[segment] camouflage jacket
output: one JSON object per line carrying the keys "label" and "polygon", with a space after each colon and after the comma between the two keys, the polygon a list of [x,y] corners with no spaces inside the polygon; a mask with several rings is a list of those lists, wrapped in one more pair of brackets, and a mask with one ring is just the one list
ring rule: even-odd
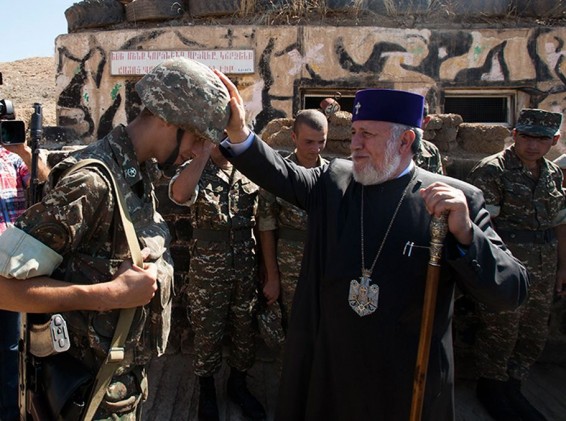
{"label": "camouflage jacket", "polygon": [[[307,212],[276,196],[261,188],[260,193],[258,216],[258,227],[260,231],[265,231],[276,230],[283,227],[306,232],[307,228]],[[296,154],[294,152],[285,158],[295,163],[299,164]],[[324,165],[329,162],[320,156],[316,167]]]}
{"label": "camouflage jacket", "polygon": [[431,172],[439,174],[444,174],[440,152],[436,145],[431,142],[421,139],[421,146],[418,152],[414,155],[413,160],[417,166]]}
{"label": "camouflage jacket", "polygon": [[[41,202],[29,208],[18,220],[16,225],[63,256],[63,262],[52,276],[57,279],[84,284],[109,281],[122,261],[129,258],[129,251],[112,190],[112,185],[104,169],[88,166],[69,175],[63,175],[64,171],[78,161],[87,158],[99,159],[109,166],[123,194],[141,246],[150,248],[151,253],[148,261],[157,263],[159,291],[148,305],[137,310],[126,345],[126,358],[115,374],[121,374],[133,366],[146,364],[154,352],[160,354],[164,352],[169,334],[173,272],[172,261],[168,251],[170,236],[166,223],[157,212],[153,188],[144,164],[139,165],[124,126],[119,126],[104,138],[75,153],[54,167],[50,175],[45,195]],[[69,352],[95,371],[106,356],[120,310],[106,312],[76,311],[65,313],[72,345]]]}
{"label": "camouflage jacket", "polygon": [[562,188],[562,174],[558,166],[544,158],[540,161],[540,176],[537,182],[524,166],[515,152],[514,145],[500,153],[487,157],[477,164],[469,176],[469,181],[482,190],[489,210],[498,230],[546,230],[564,222],[564,218],[566,202],[564,192]]}
{"label": "camouflage jacket", "polygon": [[[209,159],[198,182],[196,196],[190,207],[190,216],[193,233],[197,230],[230,231],[252,232],[256,224],[259,187],[233,167],[226,171],[218,167],[213,161]],[[255,262],[255,242],[255,237],[251,236],[241,241],[210,241],[193,239],[191,245],[191,266],[195,267],[197,260],[202,259],[208,261],[213,254],[220,253],[225,257],[221,260],[230,261],[233,265],[249,267],[249,261]],[[232,256],[227,260],[226,256]]]}

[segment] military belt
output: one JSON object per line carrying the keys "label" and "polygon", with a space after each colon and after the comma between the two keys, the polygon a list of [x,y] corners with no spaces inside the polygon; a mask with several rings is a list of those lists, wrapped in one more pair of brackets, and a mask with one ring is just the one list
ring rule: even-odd
{"label": "military belt", "polygon": [[229,230],[198,229],[193,229],[193,233],[192,238],[198,240],[214,242],[233,242],[244,241],[248,240],[252,238],[252,231],[248,228],[243,228],[245,229]]}
{"label": "military belt", "polygon": [[278,232],[278,238],[281,239],[291,241],[302,242],[302,243],[306,242],[307,236],[307,231],[301,230],[285,227],[279,227]]}
{"label": "military belt", "polygon": [[556,240],[556,237],[554,228],[550,228],[545,230],[525,230],[497,229],[496,231],[505,242],[514,243],[524,243],[545,244],[550,243]]}

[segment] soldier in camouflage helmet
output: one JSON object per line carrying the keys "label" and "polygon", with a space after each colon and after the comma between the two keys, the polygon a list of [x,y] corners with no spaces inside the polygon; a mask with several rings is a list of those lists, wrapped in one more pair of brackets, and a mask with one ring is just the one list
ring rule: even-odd
{"label": "soldier in camouflage helmet", "polygon": [[[415,153],[413,159],[416,165],[428,171],[439,174],[444,174],[444,169],[442,163],[442,158],[438,147],[433,143],[422,138],[419,149]],[[428,104],[425,103],[423,112],[422,129],[425,130],[427,125],[431,118],[431,117],[428,113]]]}
{"label": "soldier in camouflage helmet", "polygon": [[[166,347],[170,325],[173,267],[168,249],[170,237],[166,223],[156,210],[156,202],[146,163],[152,158],[162,165],[183,162],[202,148],[205,142],[200,136],[215,138],[222,133],[203,130],[199,119],[226,105],[222,93],[226,91],[203,82],[217,77],[197,63],[182,59],[175,59],[164,62],[144,77],[136,86],[145,108],[130,124],[118,126],[102,139],[75,153],[52,169],[48,189],[42,201],[28,209],[0,238],[0,282],[2,307],[17,311],[46,312],[62,311],[68,325],[71,345],[67,355],[79,362],[94,378],[106,359],[120,309],[138,307],[125,346],[124,359],[120,362],[93,419],[133,420],[141,419],[141,403],[147,396],[147,381],[144,368],[152,356],[162,354]],[[113,174],[123,195],[146,262],[143,268],[135,267],[129,262],[129,249],[120,221],[108,172],[96,165],[89,165],[70,174],[64,172],[74,164],[86,158],[95,158],[105,163]],[[209,95],[190,98],[171,94],[175,92],[187,92],[205,90]],[[71,401],[61,412],[62,418],[71,409]],[[185,110],[180,118],[175,110]]]}
{"label": "soldier in camouflage helmet", "polygon": [[545,418],[526,399],[520,392],[521,381],[527,377],[530,367],[536,360],[543,349],[548,331],[548,319],[555,289],[559,294],[564,295],[563,287],[566,283],[565,229],[566,217],[566,200],[562,185],[562,173],[559,167],[543,157],[558,141],[562,114],[536,109],[522,109],[513,132],[514,144],[498,154],[485,158],[471,172],[468,180],[482,190],[496,230],[516,257],[520,259],[530,273],[530,287],[528,301],[515,311],[493,313],[481,306],[479,310],[482,325],[476,339],[476,361],[479,377],[477,388],[478,398],[495,419],[518,419],[541,420]]}
{"label": "soldier in camouflage helmet", "polygon": [[[263,290],[268,305],[275,305],[279,295],[281,298],[283,324],[286,325],[291,313],[292,302],[299,275],[306,236],[307,222],[307,215],[305,211],[270,193],[261,188],[260,192],[258,224],[260,235],[263,262],[265,267],[265,276]],[[295,118],[291,135],[295,148],[294,152],[287,156],[288,160],[306,168],[314,168],[323,166],[328,162],[320,154],[326,145],[328,130],[328,123],[324,114],[317,110],[308,109],[299,112]],[[279,332],[273,330],[270,334],[275,335]]]}
{"label": "soldier in camouflage helmet", "polygon": [[230,367],[230,374],[227,385],[227,396],[240,406],[244,415],[252,419],[264,419],[266,415],[263,406],[247,389],[246,376],[255,359],[254,305],[256,301],[257,269],[256,244],[253,232],[256,222],[259,187],[236,170],[223,156],[217,146],[207,141],[206,147],[184,164],[170,182],[170,198],[177,204],[189,207],[193,236],[190,246],[190,258],[189,281],[187,290],[191,324],[194,331],[194,370],[199,379],[200,389],[198,413],[199,420],[219,420],[214,375],[220,369],[222,361],[222,348],[225,336],[231,338],[227,362]]}

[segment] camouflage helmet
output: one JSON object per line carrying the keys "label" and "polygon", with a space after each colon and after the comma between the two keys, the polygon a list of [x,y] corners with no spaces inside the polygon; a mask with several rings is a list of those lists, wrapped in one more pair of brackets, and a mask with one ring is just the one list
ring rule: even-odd
{"label": "camouflage helmet", "polygon": [[229,94],[227,89],[215,73],[207,66],[199,62],[182,57],[178,57],[165,60],[154,68],[135,84],[135,88],[143,104],[153,113],[169,123],[204,137],[216,143],[220,142],[224,136],[224,130],[230,117]]}

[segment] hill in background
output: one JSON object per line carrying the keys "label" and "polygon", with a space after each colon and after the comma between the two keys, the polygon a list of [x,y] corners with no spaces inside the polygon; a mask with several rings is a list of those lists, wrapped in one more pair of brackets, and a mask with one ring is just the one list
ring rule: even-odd
{"label": "hill in background", "polygon": [[4,83],[0,87],[0,99],[6,99],[12,101],[16,112],[16,118],[25,122],[28,129],[33,109],[34,102],[42,104],[43,126],[56,126],[56,107],[55,84],[56,65],[53,57],[35,57],[9,62],[0,62],[0,71]]}

